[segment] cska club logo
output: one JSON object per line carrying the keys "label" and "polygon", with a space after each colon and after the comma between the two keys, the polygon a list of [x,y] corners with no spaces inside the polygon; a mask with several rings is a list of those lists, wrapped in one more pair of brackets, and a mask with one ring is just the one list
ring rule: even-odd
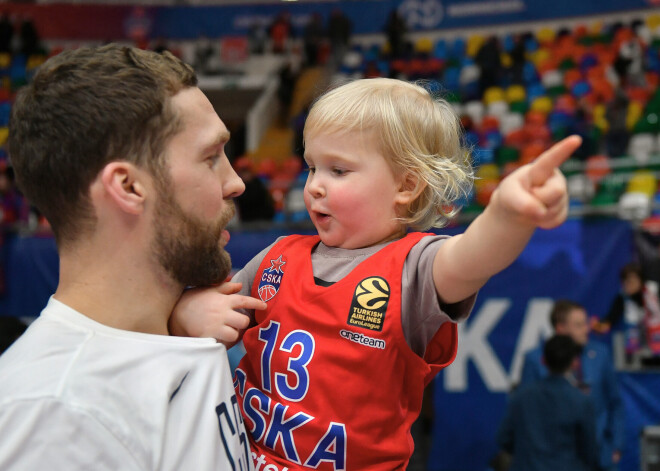
{"label": "cska club logo", "polygon": [[261,276],[258,289],[258,295],[262,301],[267,302],[273,298],[278,292],[283,276],[283,268],[286,263],[281,254],[277,259],[271,259],[270,262],[271,263],[270,267],[264,269]]}

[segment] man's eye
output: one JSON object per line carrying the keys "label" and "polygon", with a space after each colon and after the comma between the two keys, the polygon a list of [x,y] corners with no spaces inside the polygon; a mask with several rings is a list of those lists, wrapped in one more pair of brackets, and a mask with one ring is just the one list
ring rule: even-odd
{"label": "man's eye", "polygon": [[206,160],[206,161],[210,167],[214,166],[219,160],[220,159],[220,155],[219,153],[208,157]]}

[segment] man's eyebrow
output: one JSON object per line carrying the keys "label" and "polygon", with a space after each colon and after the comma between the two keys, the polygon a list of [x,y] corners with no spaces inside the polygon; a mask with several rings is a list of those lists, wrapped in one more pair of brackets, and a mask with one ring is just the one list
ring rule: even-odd
{"label": "man's eyebrow", "polygon": [[205,147],[206,150],[212,149],[216,147],[229,141],[230,137],[230,132],[227,130],[225,130],[220,132],[217,136],[210,144]]}

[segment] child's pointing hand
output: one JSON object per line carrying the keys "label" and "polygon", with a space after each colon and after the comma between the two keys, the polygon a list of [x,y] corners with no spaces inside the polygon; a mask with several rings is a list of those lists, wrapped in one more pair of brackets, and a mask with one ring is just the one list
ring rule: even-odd
{"label": "child's pointing hand", "polygon": [[535,161],[516,170],[503,180],[493,194],[489,205],[503,217],[513,218],[516,223],[549,229],[558,226],[564,222],[568,213],[568,196],[565,178],[559,170],[560,165],[567,160],[580,145],[582,141],[579,136],[570,136],[559,142],[539,156]]}

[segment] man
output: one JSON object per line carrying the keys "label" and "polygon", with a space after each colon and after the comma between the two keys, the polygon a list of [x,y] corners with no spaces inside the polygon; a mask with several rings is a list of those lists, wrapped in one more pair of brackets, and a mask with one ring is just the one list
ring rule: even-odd
{"label": "man", "polygon": [[597,448],[595,430],[595,416],[592,403],[587,396],[574,386],[574,380],[570,371],[579,354],[579,346],[568,335],[555,335],[544,344],[544,360],[549,372],[548,376],[530,384],[521,387],[513,392],[504,418],[498,431],[497,441],[501,448],[512,455],[510,471],[554,471],[558,470],[587,471],[597,469]]}
{"label": "man", "polygon": [[[211,339],[169,337],[167,325],[171,310],[185,286],[217,283],[225,279],[232,265],[224,247],[229,237],[224,228],[234,213],[231,199],[245,190],[242,182],[233,171],[223,150],[230,134],[199,87],[192,69],[169,53],[159,54],[116,45],[67,51],[47,61],[18,96],[12,110],[9,146],[19,186],[48,219],[54,232],[60,258],[59,286],[40,316],[0,360],[0,469],[99,470],[251,470],[247,439],[234,394],[225,347]],[[263,304],[250,298],[241,298],[245,307]]]}
{"label": "man", "polygon": [[[591,398],[596,415],[596,430],[599,449],[599,470],[616,470],[624,443],[624,422],[623,407],[610,355],[605,346],[589,341],[589,326],[587,313],[583,306],[570,300],[558,300],[551,311],[550,320],[556,334],[569,335],[581,349],[579,359],[572,372],[579,388]],[[547,369],[542,360],[542,346],[526,354],[521,377],[521,385],[528,384],[547,376]]]}

